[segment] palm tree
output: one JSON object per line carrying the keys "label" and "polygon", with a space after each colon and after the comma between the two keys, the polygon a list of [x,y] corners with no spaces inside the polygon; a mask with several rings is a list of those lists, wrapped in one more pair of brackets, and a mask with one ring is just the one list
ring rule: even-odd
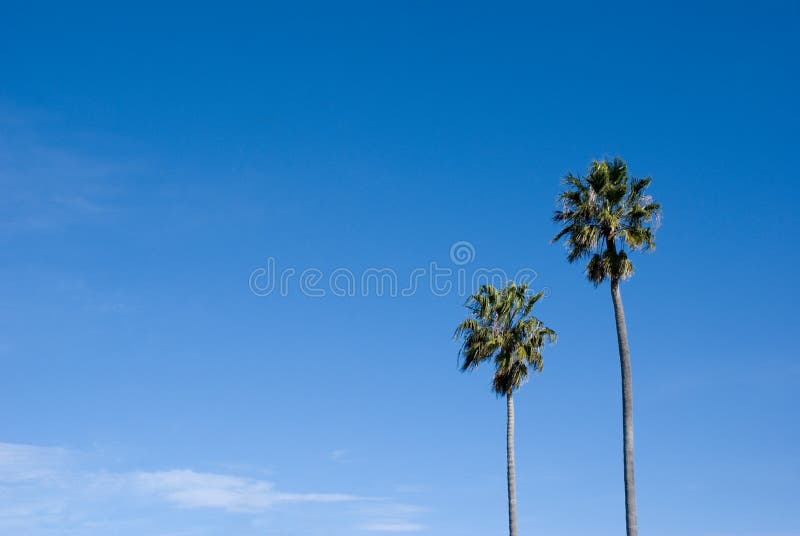
{"label": "palm tree", "polygon": [[554,221],[563,226],[552,241],[566,238],[569,263],[588,258],[586,273],[589,280],[596,286],[609,279],[615,317],[621,369],[622,389],[624,474],[627,536],[637,536],[637,522],[634,471],[634,446],[632,385],[630,356],[624,312],[619,283],[633,274],[633,266],[626,251],[655,249],[654,230],[660,219],[660,205],[644,192],[652,179],[629,177],[626,162],[619,158],[610,161],[592,161],[586,176],[582,178],[569,173],[564,179],[566,190],[558,196],[561,208],[555,212]]}
{"label": "palm tree", "polygon": [[481,286],[478,292],[470,296],[466,305],[471,315],[456,328],[455,337],[463,340],[460,355],[463,359],[461,366],[462,371],[474,369],[484,361],[491,360],[495,366],[493,389],[498,396],[505,396],[507,401],[507,467],[509,530],[510,536],[517,536],[516,495],[514,453],[514,415],[513,392],[520,387],[528,377],[530,368],[541,372],[543,364],[542,350],[545,343],[554,341],[557,335],[531,314],[533,306],[543,296],[542,292],[531,294],[526,284],[517,285],[512,282],[499,290],[490,284]]}

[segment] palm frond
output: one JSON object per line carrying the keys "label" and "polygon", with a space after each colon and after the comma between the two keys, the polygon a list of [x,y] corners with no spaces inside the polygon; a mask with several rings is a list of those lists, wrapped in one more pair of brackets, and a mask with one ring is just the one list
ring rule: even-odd
{"label": "palm frond", "polygon": [[454,337],[463,341],[459,353],[461,371],[475,368],[485,361],[491,360],[495,366],[493,388],[498,394],[505,395],[520,386],[529,376],[529,368],[539,372],[543,367],[542,350],[545,344],[555,341],[555,332],[546,326],[537,318],[531,315],[534,306],[543,296],[542,292],[532,293],[527,284],[516,285],[512,282],[499,290],[491,285],[484,285],[467,300],[466,306],[471,314],[456,327]]}
{"label": "palm frond", "polygon": [[645,192],[652,181],[650,177],[637,178],[629,176],[627,165],[621,158],[617,157],[612,160],[598,160],[592,161],[584,178],[569,174],[564,178],[565,189],[557,198],[561,208],[554,213],[553,220],[562,226],[550,242],[564,241],[567,251],[567,260],[572,263],[582,259],[588,259],[585,271],[588,279],[597,286],[608,278],[624,279],[631,276],[634,268],[624,249],[649,251],[655,249],[655,229],[659,226],[661,207]]}

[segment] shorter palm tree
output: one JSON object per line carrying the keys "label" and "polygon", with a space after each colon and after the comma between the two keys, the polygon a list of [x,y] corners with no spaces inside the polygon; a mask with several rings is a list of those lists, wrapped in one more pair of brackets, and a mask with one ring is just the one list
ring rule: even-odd
{"label": "shorter palm tree", "polygon": [[538,373],[543,367],[542,349],[546,343],[555,341],[556,333],[531,314],[534,304],[543,296],[542,292],[532,294],[526,284],[517,285],[512,282],[499,290],[490,284],[481,286],[478,292],[470,296],[466,305],[471,314],[456,328],[455,339],[462,339],[461,355],[461,371],[472,370],[485,361],[492,361],[496,367],[492,387],[497,395],[507,397],[507,467],[509,528],[509,536],[517,536],[516,496],[514,450],[514,411],[513,394],[529,377],[531,368]]}

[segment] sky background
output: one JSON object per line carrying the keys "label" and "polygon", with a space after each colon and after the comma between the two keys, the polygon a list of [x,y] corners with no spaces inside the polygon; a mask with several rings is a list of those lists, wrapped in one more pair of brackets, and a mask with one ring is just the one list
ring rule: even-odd
{"label": "sky background", "polygon": [[249,276],[273,257],[278,270],[391,268],[402,277],[433,262],[452,269],[451,244],[468,240],[476,255],[463,269],[536,270],[535,289],[549,289],[536,314],[559,333],[559,342],[545,351],[545,369],[517,395],[517,477],[521,534],[618,536],[624,531],[619,368],[608,286],[595,289],[550,241],[560,176],[584,170],[592,158],[623,155],[633,174],[653,176],[652,193],[665,209],[656,252],[635,258],[637,273],[623,288],[633,360],[639,524],[647,536],[800,536],[797,314],[797,187],[800,8],[796,2],[709,3],[493,4],[400,3],[149,5],[2,3],[0,18],[0,532],[13,535],[296,536],[413,533],[441,536],[499,536],[505,533],[505,405],[489,391],[489,371],[460,375],[452,332],[465,313],[461,294],[434,295],[424,284],[411,296],[307,296],[295,285],[284,295],[257,296],[249,289]]}

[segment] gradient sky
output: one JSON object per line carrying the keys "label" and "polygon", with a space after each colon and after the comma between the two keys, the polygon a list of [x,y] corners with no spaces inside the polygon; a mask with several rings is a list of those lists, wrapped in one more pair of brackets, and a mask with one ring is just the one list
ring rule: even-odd
{"label": "gradient sky", "polygon": [[278,270],[392,269],[403,277],[432,263],[452,269],[451,244],[468,240],[476,255],[463,269],[535,270],[534,287],[549,289],[537,314],[561,336],[545,353],[545,370],[517,395],[519,525],[522,534],[618,536],[624,531],[618,356],[608,287],[594,288],[549,240],[560,176],[583,171],[592,158],[622,154],[634,175],[653,176],[652,192],[665,208],[655,253],[636,257],[637,274],[622,287],[633,354],[639,515],[642,534],[656,536],[800,536],[797,314],[797,169],[800,79],[799,4],[769,2],[477,5],[412,2],[321,5],[146,5],[5,3],[0,10],[0,436],[0,533],[12,535],[231,536],[344,536],[392,532],[455,536],[499,536],[505,533],[505,406],[489,390],[489,371],[459,375],[452,331],[464,313],[461,294],[436,295],[424,284],[411,296],[307,296],[294,285],[283,295],[256,296],[249,288],[250,275],[273,257]]}

